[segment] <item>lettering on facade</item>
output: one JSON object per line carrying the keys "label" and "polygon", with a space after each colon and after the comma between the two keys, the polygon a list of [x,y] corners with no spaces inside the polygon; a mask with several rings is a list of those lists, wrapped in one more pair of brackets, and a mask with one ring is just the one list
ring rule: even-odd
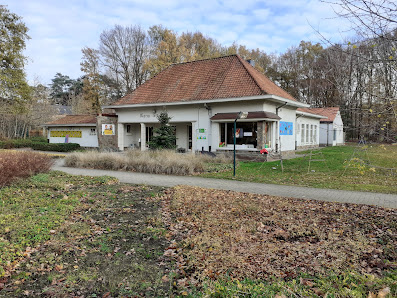
{"label": "lettering on facade", "polygon": [[150,114],[145,114],[141,113],[140,116],[140,118],[150,118]]}

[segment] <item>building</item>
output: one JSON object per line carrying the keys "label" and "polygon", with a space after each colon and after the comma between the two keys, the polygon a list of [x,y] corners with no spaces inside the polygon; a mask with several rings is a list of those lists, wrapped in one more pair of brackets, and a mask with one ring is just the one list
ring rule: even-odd
{"label": "building", "polygon": [[[240,111],[249,113],[247,118],[237,120],[236,147],[238,151],[257,152],[264,148],[274,151],[292,152],[300,146],[318,146],[318,131],[320,116],[304,112],[297,114],[297,108],[308,108],[307,104],[301,103],[258,71],[249,63],[237,55],[203,60],[172,65],[115,103],[104,108],[113,109],[118,117],[116,133],[118,149],[134,148],[147,149],[147,144],[153,135],[154,128],[158,127],[157,113],[165,110],[171,118],[170,124],[175,126],[177,140],[175,145],[188,151],[229,151],[233,149],[233,124]],[[306,135],[306,122],[310,129],[311,137],[303,142],[298,137],[303,123]],[[299,118],[299,130],[296,124]]]}
{"label": "building", "polygon": [[77,143],[84,147],[98,147],[97,126],[97,117],[93,115],[68,115],[43,125],[47,130],[47,138],[50,143]]}
{"label": "building", "polygon": [[298,109],[298,113],[311,113],[321,115],[320,123],[319,142],[320,146],[332,146],[343,145],[345,140],[343,131],[344,125],[341,116],[340,112],[339,107],[328,107],[326,108],[322,108]]}

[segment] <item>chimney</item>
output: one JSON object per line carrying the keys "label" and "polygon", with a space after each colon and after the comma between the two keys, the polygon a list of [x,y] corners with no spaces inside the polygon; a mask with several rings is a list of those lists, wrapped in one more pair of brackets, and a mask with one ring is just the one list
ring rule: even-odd
{"label": "chimney", "polygon": [[246,60],[251,66],[255,67],[255,61],[252,59],[248,59]]}

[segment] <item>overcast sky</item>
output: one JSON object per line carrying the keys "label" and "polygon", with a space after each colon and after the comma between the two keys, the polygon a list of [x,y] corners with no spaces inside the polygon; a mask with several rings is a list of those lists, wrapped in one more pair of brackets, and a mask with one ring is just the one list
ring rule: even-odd
{"label": "overcast sky", "polygon": [[258,48],[268,53],[282,53],[292,46],[297,46],[301,40],[319,42],[320,38],[312,27],[334,41],[341,40],[341,33],[346,29],[341,20],[336,18],[330,5],[313,0],[148,0],[4,0],[10,11],[22,17],[29,30],[30,37],[25,54],[30,58],[26,70],[30,84],[36,76],[42,84],[49,84],[57,71],[74,79],[82,75],[80,70],[81,50],[85,46],[97,48],[101,32],[117,24],[125,26],[130,25],[141,25],[144,29],[160,24],[179,33],[186,31],[194,32],[199,31],[205,35],[215,39],[223,45],[228,46],[234,42],[245,45],[249,48]]}

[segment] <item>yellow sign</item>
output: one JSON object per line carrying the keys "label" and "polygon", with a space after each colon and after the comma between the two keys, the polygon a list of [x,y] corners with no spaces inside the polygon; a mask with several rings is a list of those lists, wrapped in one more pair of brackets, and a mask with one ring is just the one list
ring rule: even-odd
{"label": "yellow sign", "polygon": [[82,131],[50,131],[50,137],[61,137],[63,138],[67,136],[70,138],[82,138]]}

